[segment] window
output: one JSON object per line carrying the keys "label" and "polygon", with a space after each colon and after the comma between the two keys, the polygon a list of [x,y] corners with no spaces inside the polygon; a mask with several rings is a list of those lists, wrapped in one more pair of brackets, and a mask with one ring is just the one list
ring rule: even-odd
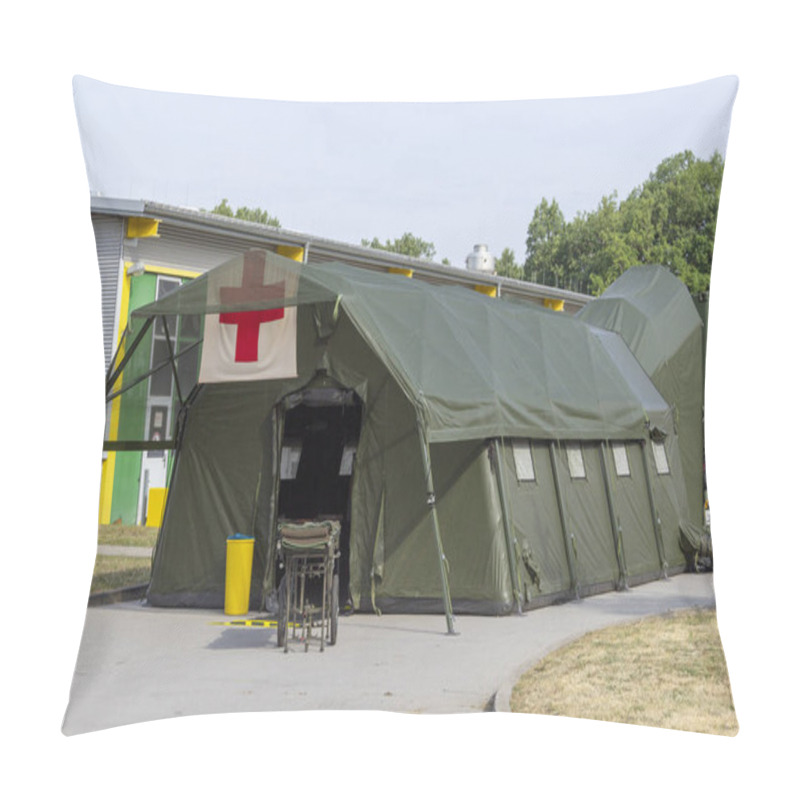
{"label": "window", "polygon": [[512,449],[516,471],[518,481],[535,481],[534,467],[532,453],[532,444],[527,440],[522,439],[512,440]]}
{"label": "window", "polygon": [[664,443],[652,441],[652,446],[657,473],[661,475],[666,474],[670,472]]}
{"label": "window", "polygon": [[285,441],[281,451],[281,459],[280,474],[281,480],[294,480],[297,476],[302,450],[302,442],[298,441]]}
{"label": "window", "polygon": [[202,321],[200,315],[186,315],[180,317],[177,345],[175,351],[179,386],[183,398],[187,397],[191,390],[197,382],[199,362],[199,348],[189,349],[191,345],[195,345],[202,336]]}
{"label": "window", "polygon": [[629,477],[631,474],[627,453],[626,443],[620,442],[618,443],[612,443],[612,449],[617,477]]}
{"label": "window", "polygon": [[350,476],[353,472],[354,461],[357,447],[355,443],[349,443],[344,446],[339,471],[339,476]]}
{"label": "window", "polygon": [[[153,329],[153,336],[150,365],[152,369],[160,364],[164,365],[150,376],[149,391],[150,397],[163,398],[170,398],[172,394],[172,387],[173,375],[170,361],[170,347],[174,353],[176,342],[175,335],[177,327],[177,317],[166,317],[167,329],[169,333],[170,343],[168,344],[164,329],[164,324],[161,318],[154,320]],[[158,275],[156,287],[156,300],[161,299],[180,287],[181,280]]]}
{"label": "window", "polygon": [[586,479],[586,474],[585,467],[581,447],[579,443],[566,445],[566,450],[570,477],[574,479]]}

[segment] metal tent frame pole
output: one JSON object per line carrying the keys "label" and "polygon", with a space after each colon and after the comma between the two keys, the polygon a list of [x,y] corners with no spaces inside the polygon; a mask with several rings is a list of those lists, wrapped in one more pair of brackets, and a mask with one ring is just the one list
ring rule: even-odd
{"label": "metal tent frame pole", "polygon": [[427,503],[433,527],[438,557],[447,627],[447,633],[451,635],[456,634],[453,615],[449,584],[447,572],[448,568],[444,552],[436,505],[436,498],[432,472],[430,449],[428,439],[419,420],[417,425],[420,441],[425,473],[427,496]]}
{"label": "metal tent frame pole", "polygon": [[124,344],[125,337],[123,336],[108,369],[106,380],[106,389],[107,401],[110,392],[119,376],[137,348],[139,344],[153,323],[155,317],[147,317],[141,329],[127,349],[116,368],[114,366]]}
{"label": "metal tent frame pole", "polygon": [[512,531],[512,526],[508,504],[508,498],[504,475],[504,443],[502,439],[493,439],[495,458],[496,477],[502,515],[504,532],[508,554],[510,574],[517,615],[522,615],[522,596],[520,586],[515,543]]}

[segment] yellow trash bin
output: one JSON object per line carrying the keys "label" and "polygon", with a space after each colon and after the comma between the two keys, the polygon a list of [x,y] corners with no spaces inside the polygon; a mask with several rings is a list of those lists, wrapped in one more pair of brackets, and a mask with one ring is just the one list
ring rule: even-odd
{"label": "yellow trash bin", "polygon": [[254,538],[237,533],[227,538],[226,565],[225,602],[224,611],[225,615],[243,615],[249,612],[250,591],[254,545]]}

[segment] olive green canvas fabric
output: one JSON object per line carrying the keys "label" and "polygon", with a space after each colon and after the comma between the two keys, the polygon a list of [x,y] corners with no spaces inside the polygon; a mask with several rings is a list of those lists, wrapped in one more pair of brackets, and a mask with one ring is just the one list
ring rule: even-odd
{"label": "olive green canvas fabric", "polygon": [[[678,446],[672,410],[618,335],[539,307],[489,298],[467,289],[434,286],[401,276],[376,273],[339,264],[303,265],[266,253],[271,266],[295,275],[296,294],[289,300],[298,306],[297,378],[199,386],[183,410],[176,462],[147,598],[154,605],[222,606],[226,537],[237,531],[256,537],[250,607],[270,608],[278,585],[274,538],[279,511],[283,430],[290,409],[315,389],[350,391],[362,411],[347,514],[347,592],[358,610],[441,612],[445,595],[457,612],[496,614],[649,579],[686,564],[679,531],[687,516],[685,488],[675,473],[659,474],[648,460],[651,435],[661,439],[670,453]],[[236,304],[210,304],[194,283],[137,313],[139,317],[241,310]],[[511,454],[513,441],[531,443],[534,481],[519,479]],[[632,464],[630,476],[613,476],[609,446],[624,442]],[[567,445],[578,446],[583,458],[583,476],[572,475]]]}
{"label": "olive green canvas fabric", "polygon": [[703,324],[694,301],[680,280],[663,267],[649,265],[628,269],[598,298],[586,305],[577,315],[587,323],[618,333],[627,345],[660,394],[675,410],[675,420],[679,437],[682,471],[686,482],[690,521],[693,526],[702,528],[704,496],[703,491],[704,437],[703,413],[704,399],[704,347]]}

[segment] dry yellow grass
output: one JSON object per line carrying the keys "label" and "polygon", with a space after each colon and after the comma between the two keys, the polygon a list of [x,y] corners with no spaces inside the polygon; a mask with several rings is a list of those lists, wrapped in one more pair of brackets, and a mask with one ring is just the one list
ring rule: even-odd
{"label": "dry yellow grass", "polygon": [[115,524],[109,525],[100,525],[98,531],[98,543],[102,545],[131,546],[139,546],[154,547],[159,529],[155,527],[150,527]]}
{"label": "dry yellow grass", "polygon": [[734,736],[738,729],[724,655],[713,610],[689,610],[606,629],[589,634],[544,659],[524,675],[512,692],[511,710],[517,712],[556,715]]}
{"label": "dry yellow grass", "polygon": [[139,558],[124,556],[113,556],[97,555],[90,591],[91,594],[145,584],[150,580],[151,563],[149,558]]}

